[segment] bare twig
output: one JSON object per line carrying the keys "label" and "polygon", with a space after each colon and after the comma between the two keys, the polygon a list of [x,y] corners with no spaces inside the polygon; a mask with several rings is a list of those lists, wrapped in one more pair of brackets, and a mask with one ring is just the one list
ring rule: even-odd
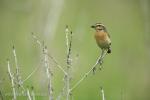
{"label": "bare twig", "polygon": [[16,74],[17,80],[19,83],[19,69],[17,57],[15,47],[13,45],[13,53],[15,61],[16,67]]}
{"label": "bare twig", "polygon": [[28,100],[32,100],[30,92],[28,88],[27,89],[27,94]]}
{"label": "bare twig", "polygon": [[68,25],[67,25],[65,30],[66,42],[66,49],[67,47],[66,51],[67,49],[67,55],[69,51],[68,52],[69,48],[69,37],[68,39],[69,32]]}
{"label": "bare twig", "polygon": [[71,91],[72,91],[78,86],[79,86],[82,81],[94,70],[92,69],[95,69],[98,64],[101,66],[103,61],[104,56],[105,58],[106,53],[103,49],[101,54],[94,65],[93,65],[89,71],[84,74],[78,82],[74,85],[73,86],[70,90]]}
{"label": "bare twig", "polygon": [[51,58],[58,68],[66,75],[67,75],[67,73],[63,68],[57,61],[54,57],[49,54],[47,54],[49,58]]}
{"label": "bare twig", "polygon": [[[17,83],[18,89],[20,86],[23,90],[24,92],[25,90],[25,89],[23,85],[23,82],[21,78],[20,71],[19,67],[18,62],[16,51],[14,45],[13,47],[13,52],[15,63],[16,69],[16,73],[14,78],[16,85]],[[17,94],[17,91],[16,92]]]}
{"label": "bare twig", "polygon": [[[92,66],[91,67],[81,78],[76,84],[71,87],[70,85],[71,77],[71,71],[72,61],[71,57],[72,41],[72,33],[68,28],[68,27],[67,25],[65,30],[66,40],[66,62],[67,70],[64,70],[64,69],[52,55],[48,53],[47,47],[44,46],[44,44],[42,44],[40,40],[32,33],[32,35],[33,37],[43,50],[44,59],[44,63],[46,70],[47,76],[49,81],[48,85],[49,95],[49,100],[53,100],[53,96],[52,81],[51,76],[52,78],[52,74],[49,64],[49,59],[47,58],[50,58],[57,66],[65,75],[65,88],[64,86],[65,92],[66,100],[70,100],[71,98],[71,93],[76,87],[80,85],[83,80],[93,71],[95,72],[96,68],[98,64],[100,65],[100,69],[102,68],[101,66],[104,58],[107,53],[105,50],[102,50],[102,52],[100,56],[98,58],[95,64]],[[60,99],[59,96],[58,99]]]}
{"label": "bare twig", "polygon": [[8,72],[11,82],[11,83],[13,94],[13,100],[17,100],[16,89],[15,90],[14,78],[13,74],[11,72],[10,67],[10,63],[8,59],[7,61],[8,68]]}
{"label": "bare twig", "polygon": [[71,52],[72,44],[72,32],[70,32],[71,36],[70,35],[69,47],[67,51],[68,51],[67,56],[67,67],[71,67],[71,62],[72,60],[70,56],[71,56]]}
{"label": "bare twig", "polygon": [[47,52],[48,54],[47,48],[46,46],[43,50],[44,58],[44,63],[46,70],[48,80],[48,84],[49,96],[49,100],[53,100],[53,94],[52,81],[52,71],[49,65],[48,57]]}
{"label": "bare twig", "polygon": [[26,78],[21,82],[23,83],[29,79],[38,69],[40,66],[37,66]]}
{"label": "bare twig", "polygon": [[[37,43],[38,45],[39,43],[40,48],[43,49],[43,53],[45,58],[45,66],[47,66],[48,56],[56,65],[65,75],[66,77],[68,73],[64,70],[64,69],[52,55],[48,53],[47,48],[45,48],[41,41],[36,37],[38,36],[35,36],[32,32],[32,37],[34,38]],[[49,92],[49,98],[51,98],[52,96],[53,88],[52,90],[51,78],[47,78],[49,79],[49,84],[48,82],[49,86],[48,84]],[[47,76],[50,77],[52,76],[50,75],[51,73],[49,69],[47,69]],[[52,99],[53,99],[54,98],[52,98]]]}
{"label": "bare twig", "polygon": [[[67,73],[64,69],[57,61],[51,54],[47,53],[48,57],[52,59],[52,60],[61,71],[66,75]],[[35,36],[33,32],[32,34],[33,40],[34,38],[37,43],[38,45],[39,43],[40,48],[43,49],[44,47],[42,44],[42,43],[38,38],[36,35]]]}
{"label": "bare twig", "polygon": [[[72,41],[72,33],[73,32],[69,32],[69,30],[67,25],[65,30],[66,38],[66,45],[67,59],[66,61],[67,65],[67,75],[65,76],[66,84],[66,100],[70,100],[70,81],[71,77],[70,79],[71,74],[70,76],[71,69],[70,69],[72,64],[71,63],[71,55]],[[69,38],[69,33],[70,33],[70,41]]]}
{"label": "bare twig", "polygon": [[105,100],[105,97],[103,88],[101,86],[101,90],[102,100]]}
{"label": "bare twig", "polygon": [[13,53],[15,61],[16,69],[16,79],[18,87],[20,87],[20,86],[24,89],[23,83],[21,79],[20,71],[18,63],[18,61],[15,48],[13,45]]}
{"label": "bare twig", "polygon": [[31,89],[32,91],[31,92],[32,100],[36,100],[35,99],[34,87],[32,85]]}

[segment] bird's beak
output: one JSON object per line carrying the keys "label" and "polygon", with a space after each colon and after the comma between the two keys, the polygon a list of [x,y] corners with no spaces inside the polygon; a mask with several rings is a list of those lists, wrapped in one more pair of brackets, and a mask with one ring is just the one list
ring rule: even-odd
{"label": "bird's beak", "polygon": [[94,24],[93,26],[92,24],[91,28],[95,28]]}

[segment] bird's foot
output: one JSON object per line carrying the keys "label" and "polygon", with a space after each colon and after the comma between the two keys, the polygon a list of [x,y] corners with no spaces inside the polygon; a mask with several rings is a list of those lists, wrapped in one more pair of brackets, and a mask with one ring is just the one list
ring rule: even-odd
{"label": "bird's foot", "polygon": [[96,67],[95,67],[91,70],[93,70],[93,74],[95,74],[96,70]]}
{"label": "bird's foot", "polygon": [[99,70],[102,70],[103,66],[102,68],[103,61],[101,59],[99,62]]}
{"label": "bird's foot", "polygon": [[101,60],[100,59],[98,63],[101,65],[103,64],[103,61]]}

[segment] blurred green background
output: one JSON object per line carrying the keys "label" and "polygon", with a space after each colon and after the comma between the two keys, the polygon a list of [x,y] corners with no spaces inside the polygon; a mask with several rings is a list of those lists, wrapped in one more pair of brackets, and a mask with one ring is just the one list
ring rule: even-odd
{"label": "blurred green background", "polygon": [[[66,51],[65,42],[65,26],[68,24],[73,32],[73,41],[72,56],[73,62],[71,86],[75,84],[90,68],[95,62],[97,57],[99,56],[100,50],[97,46],[93,37],[93,30],[89,27],[99,21],[105,24],[111,37],[112,43],[112,54],[106,56],[103,65],[104,69],[101,71],[97,71],[95,75],[90,74],[73,92],[72,96],[73,100],[101,100],[100,90],[100,86],[103,86],[105,93],[106,100],[150,100],[150,52],[150,0],[0,0],[0,90],[5,100],[10,100],[12,96],[6,95],[12,91],[10,81],[8,76],[6,59],[9,58],[11,63],[11,69],[15,71],[13,54],[12,53],[12,46],[15,46],[22,77],[24,80],[37,66],[41,66],[24,84],[25,87],[30,86],[34,86],[34,90],[36,95],[36,100],[47,100],[48,96],[41,95],[47,92],[47,81],[45,69],[40,63],[42,58],[40,49],[31,36],[31,32],[34,32],[48,47],[49,51],[59,62],[65,68]],[[63,74],[51,61],[51,67],[53,67],[53,73],[54,97],[56,98],[59,94],[63,86]],[[21,97],[17,100],[26,100],[26,97]]]}

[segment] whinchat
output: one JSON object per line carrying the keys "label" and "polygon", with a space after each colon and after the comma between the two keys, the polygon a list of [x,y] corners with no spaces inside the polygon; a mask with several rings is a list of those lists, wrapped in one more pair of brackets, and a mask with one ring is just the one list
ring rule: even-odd
{"label": "whinchat", "polygon": [[109,35],[105,26],[101,23],[96,23],[96,24],[91,26],[91,28],[94,28],[95,30],[96,31],[94,37],[95,35],[95,39],[97,43],[97,44],[102,50],[106,50],[108,52],[106,53],[111,53],[111,46],[110,48],[111,44],[110,35]]}

